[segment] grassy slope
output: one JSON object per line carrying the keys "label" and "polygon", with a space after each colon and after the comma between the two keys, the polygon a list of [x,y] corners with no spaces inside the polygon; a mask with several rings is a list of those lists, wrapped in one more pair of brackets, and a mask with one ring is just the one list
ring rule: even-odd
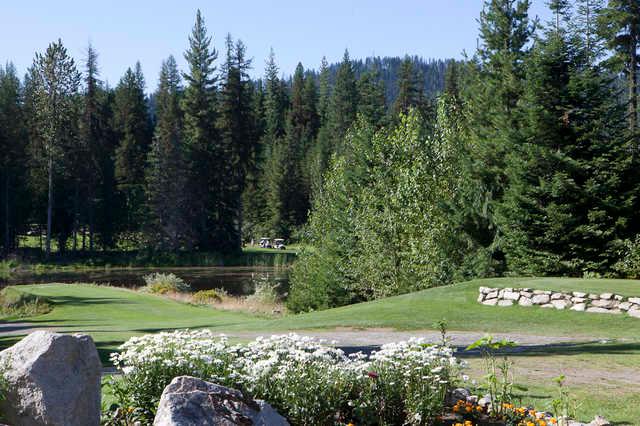
{"label": "grassy slope", "polygon": [[[478,286],[515,287],[596,292],[610,291],[628,295],[640,295],[640,281],[546,279],[503,279],[479,280],[341,308],[275,319],[266,319],[242,313],[218,311],[207,307],[198,307],[124,289],[97,286],[56,284],[21,286],[20,290],[50,298],[55,304],[55,310],[45,315],[15,321],[30,323],[34,326],[53,326],[65,331],[84,331],[94,336],[103,358],[121,342],[132,335],[159,331],[164,329],[208,327],[220,332],[247,331],[277,332],[341,326],[364,327],[388,327],[402,329],[430,329],[437,320],[446,319],[450,330],[460,330],[582,337],[589,341],[595,338],[621,338],[625,341],[605,345],[591,344],[576,348],[556,348],[536,354],[516,355],[518,381],[529,385],[530,391],[524,395],[523,402],[531,402],[542,408],[555,396],[551,378],[565,371],[592,367],[600,372],[634,370],[640,363],[640,320],[625,316],[603,315],[520,307],[500,308],[483,306],[476,302]],[[569,387],[584,404],[579,408],[580,417],[586,421],[598,412],[621,424],[635,424],[635,419],[640,418],[640,400],[635,388],[625,383],[614,381],[607,386],[600,382],[587,385],[578,382]],[[481,377],[477,360],[471,359],[473,377]],[[13,343],[17,337],[0,339],[0,347]]]}
{"label": "grassy slope", "polygon": [[359,327],[387,327],[401,329],[432,329],[435,322],[445,318],[450,330],[521,333],[526,334],[583,337],[587,340],[595,338],[615,338],[638,339],[639,320],[623,315],[588,314],[569,311],[546,310],[534,307],[516,307],[502,308],[484,306],[476,302],[478,286],[522,286],[544,289],[576,289],[597,292],[611,291],[629,295],[640,295],[640,281],[626,280],[596,280],[546,279],[502,279],[478,280],[350,306],[269,320],[241,313],[219,311],[206,307],[191,306],[159,297],[111,287],[55,284],[20,286],[20,290],[50,298],[56,306],[52,313],[26,320],[43,326],[48,325],[63,328],[70,331],[83,330],[97,335],[99,341],[104,338],[116,342],[136,333],[151,332],[169,328],[210,327],[221,331],[281,331],[344,326]]}

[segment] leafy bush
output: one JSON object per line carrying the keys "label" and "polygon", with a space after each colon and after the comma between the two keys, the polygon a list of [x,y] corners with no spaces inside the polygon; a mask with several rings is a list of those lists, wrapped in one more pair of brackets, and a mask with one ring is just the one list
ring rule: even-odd
{"label": "leafy bush", "polygon": [[623,276],[627,278],[640,278],[640,235],[638,235],[632,240],[628,240],[624,241],[624,246],[621,253],[621,258],[615,265],[614,269]]}
{"label": "leafy bush", "polygon": [[276,284],[266,281],[261,281],[256,284],[254,293],[246,297],[249,302],[256,302],[262,304],[269,305],[273,305],[277,303],[280,299],[276,288],[277,286]]}
{"label": "leafy bush", "polygon": [[191,288],[184,280],[172,273],[167,274],[163,273],[153,273],[143,277],[146,284],[144,289],[150,293],[161,294],[187,292],[191,291]]}
{"label": "leafy bush", "polygon": [[381,350],[368,357],[361,354],[347,356],[340,350],[326,345],[320,341],[291,334],[258,339],[246,345],[229,345],[226,338],[214,336],[209,330],[163,333],[133,338],[121,346],[121,354],[112,354],[113,363],[125,374],[112,384],[119,408],[132,412],[143,412],[146,420],[152,419],[163,389],[175,376],[190,375],[239,389],[249,396],[266,400],[281,412],[293,424],[333,425],[338,422],[397,424],[429,424],[442,409],[446,392],[454,383],[459,365],[450,347],[428,345],[418,339],[383,346]]}
{"label": "leafy bush", "polygon": [[460,266],[464,248],[459,242],[461,233],[452,219],[452,212],[456,210],[461,186],[464,180],[460,170],[461,148],[458,141],[449,134],[451,125],[446,122],[447,106],[441,102],[438,113],[439,125],[434,129],[426,129],[419,113],[415,111],[401,117],[396,127],[377,129],[361,120],[347,133],[344,153],[334,158],[323,184],[323,189],[315,199],[308,224],[309,242],[315,249],[300,256],[293,268],[288,308],[295,312],[323,308],[414,291],[451,282]]}
{"label": "leafy bush", "polygon": [[209,304],[218,303],[222,302],[222,297],[226,295],[224,290],[214,289],[210,289],[208,290],[203,290],[196,292],[192,295],[192,302],[196,304]]}
{"label": "leafy bush", "polygon": [[26,317],[44,314],[51,311],[51,306],[47,299],[37,296],[19,291],[13,287],[8,287],[0,291],[0,313],[4,316]]}

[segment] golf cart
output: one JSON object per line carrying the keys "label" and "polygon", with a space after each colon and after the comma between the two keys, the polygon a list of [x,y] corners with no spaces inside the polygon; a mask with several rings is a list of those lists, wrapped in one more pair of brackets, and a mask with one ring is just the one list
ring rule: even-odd
{"label": "golf cart", "polygon": [[264,238],[260,238],[259,246],[262,248],[272,248],[272,245],[271,240],[272,239],[263,237]]}
{"label": "golf cart", "polygon": [[283,250],[287,249],[286,248],[284,244],[284,239],[282,239],[276,238],[278,239],[274,239],[274,243],[273,248]]}

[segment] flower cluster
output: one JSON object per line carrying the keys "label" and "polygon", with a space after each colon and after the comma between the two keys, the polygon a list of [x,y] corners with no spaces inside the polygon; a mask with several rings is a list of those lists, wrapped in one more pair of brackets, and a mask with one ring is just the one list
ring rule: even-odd
{"label": "flower cluster", "polygon": [[558,424],[557,419],[546,413],[536,411],[530,407],[518,407],[510,403],[503,403],[501,413],[496,419],[495,412],[491,410],[491,406],[483,406],[470,401],[459,400],[452,408],[453,414],[457,420],[452,426],[471,426],[488,423],[490,420],[499,421],[507,425],[526,426],[554,426]]}
{"label": "flower cluster", "polygon": [[360,353],[348,355],[324,341],[293,334],[260,338],[246,345],[230,345],[225,337],[217,337],[207,330],[195,331],[181,331],[134,337],[120,347],[121,353],[112,355],[113,364],[124,373],[122,379],[115,385],[123,406],[142,407],[151,419],[163,388],[177,375],[191,375],[239,389],[252,397],[266,400],[283,413],[292,424],[397,423],[400,418],[407,424],[428,424],[442,411],[446,393],[457,377],[461,364],[455,357],[451,348],[427,344],[419,339],[385,345],[379,351],[367,356]]}

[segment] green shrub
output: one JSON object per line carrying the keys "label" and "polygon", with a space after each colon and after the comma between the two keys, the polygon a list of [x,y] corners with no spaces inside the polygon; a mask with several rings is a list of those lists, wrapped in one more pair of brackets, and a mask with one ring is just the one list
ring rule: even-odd
{"label": "green shrub", "polygon": [[143,277],[146,284],[145,290],[151,293],[160,294],[187,292],[191,291],[191,288],[184,280],[172,273],[167,274],[163,273],[153,273]]}
{"label": "green shrub", "polygon": [[276,289],[276,285],[267,281],[263,281],[257,283],[253,294],[247,296],[247,301],[252,302],[256,302],[262,304],[270,305],[275,304],[279,301],[278,293]]}
{"label": "green shrub", "polygon": [[0,313],[2,316],[25,317],[40,315],[50,312],[52,308],[47,299],[30,294],[24,293],[12,287],[8,287],[0,291]]}
{"label": "green shrub", "polygon": [[208,290],[202,290],[197,292],[193,294],[192,298],[192,302],[196,304],[207,304],[218,303],[222,302],[222,297],[226,295],[225,290],[213,289]]}
{"label": "green shrub", "polygon": [[614,269],[621,275],[627,278],[640,278],[640,235],[638,235],[632,240],[626,240],[623,247],[620,260],[615,264]]}

